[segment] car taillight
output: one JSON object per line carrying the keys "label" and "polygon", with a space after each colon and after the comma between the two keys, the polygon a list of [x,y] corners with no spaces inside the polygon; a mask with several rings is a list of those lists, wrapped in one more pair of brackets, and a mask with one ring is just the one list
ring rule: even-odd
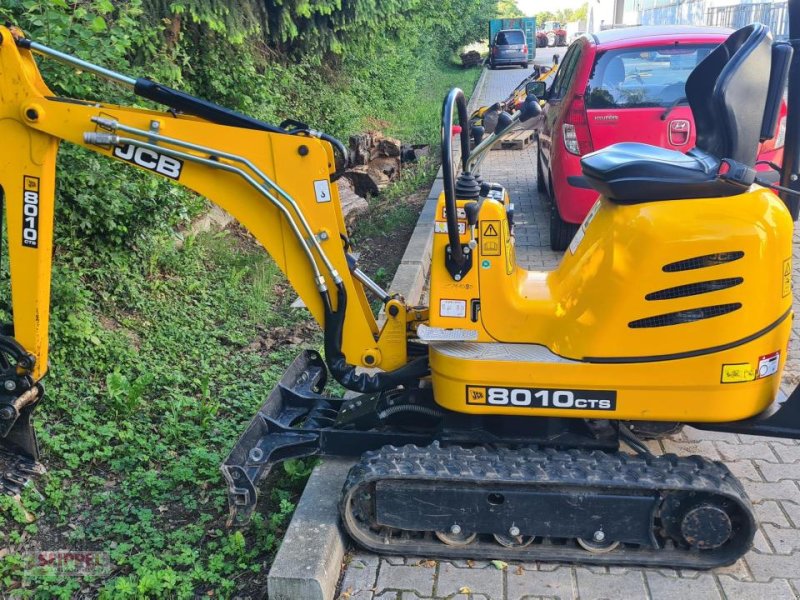
{"label": "car taillight", "polygon": [[528,47],[526,43],[523,47],[523,53],[526,54],[528,53]]}
{"label": "car taillight", "polygon": [[492,46],[491,53],[494,57],[497,53],[497,46],[495,45],[496,46]]}
{"label": "car taillight", "polygon": [[776,136],[774,140],[774,149],[782,148],[785,144],[786,122],[786,118],[785,116],[780,119],[778,127],[778,131]]}
{"label": "car taillight", "polygon": [[568,152],[577,155],[583,155],[593,151],[593,145],[588,124],[588,119],[582,94],[576,95],[573,100],[567,112],[562,128],[564,143]]}

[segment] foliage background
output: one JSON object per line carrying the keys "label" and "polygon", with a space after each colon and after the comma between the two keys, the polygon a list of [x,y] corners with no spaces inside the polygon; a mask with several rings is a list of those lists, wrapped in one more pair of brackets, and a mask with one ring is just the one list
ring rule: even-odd
{"label": "foliage background", "polygon": [[[261,513],[245,531],[225,530],[226,496],[218,466],[301,344],[319,344],[319,332],[287,307],[294,297],[272,262],[244,236],[221,233],[190,236],[176,246],[175,230],[206,209],[206,203],[179,187],[65,144],[59,155],[48,392],[36,418],[48,474],[17,503],[0,495],[0,590],[20,597],[69,598],[81,594],[118,598],[262,595],[268,567],[310,465],[290,462],[273,479]],[[341,137],[376,125],[410,143],[436,143],[441,99],[451,84],[471,89],[477,75],[453,68],[450,58],[460,45],[481,38],[496,8],[495,0],[2,0],[0,19],[18,24],[36,41],[134,76],[145,76],[272,122],[291,116]],[[124,89],[48,60],[38,61],[46,81],[57,95],[114,103],[147,105]],[[109,551],[112,571],[95,577],[64,577],[49,569],[31,571],[22,552],[62,548]],[[0,298],[8,298],[7,265],[2,263]],[[0,321],[9,322],[9,311],[0,309]]]}

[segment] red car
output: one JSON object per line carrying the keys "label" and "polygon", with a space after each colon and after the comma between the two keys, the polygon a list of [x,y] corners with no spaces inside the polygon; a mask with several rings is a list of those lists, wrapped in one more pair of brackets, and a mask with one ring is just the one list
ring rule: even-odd
{"label": "red car", "polygon": [[[553,250],[565,250],[580,224],[597,198],[597,194],[581,176],[580,156],[618,142],[641,142],[686,152],[695,145],[694,121],[686,100],[684,86],[689,73],[715,47],[724,41],[732,31],[724,28],[665,26],[614,29],[583,36],[571,44],[562,61],[555,80],[544,98],[543,121],[538,136],[538,189],[551,197],[550,239]],[[779,164],[782,159],[786,109],[784,104],[774,138],[761,143],[758,160]]]}

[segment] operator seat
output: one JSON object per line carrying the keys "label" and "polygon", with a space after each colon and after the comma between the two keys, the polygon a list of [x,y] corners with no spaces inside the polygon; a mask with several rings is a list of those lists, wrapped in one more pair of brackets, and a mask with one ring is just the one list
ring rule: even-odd
{"label": "operator seat", "polygon": [[685,86],[687,100],[694,116],[696,131],[696,146],[686,154],[676,151],[641,143],[618,143],[584,156],[581,160],[583,174],[593,188],[609,199],[622,204],[630,204],[661,200],[728,196],[742,193],[742,186],[718,177],[722,159],[730,159],[753,168],[756,159],[766,108],[780,105],[768,97],[784,91],[774,89],[782,86],[769,86],[772,57],[772,38],[767,27],[757,22],[738,30],[700,62],[689,76]]}

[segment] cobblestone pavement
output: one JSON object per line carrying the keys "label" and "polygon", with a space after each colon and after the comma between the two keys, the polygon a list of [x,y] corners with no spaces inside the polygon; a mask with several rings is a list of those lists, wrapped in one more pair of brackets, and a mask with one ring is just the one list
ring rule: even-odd
{"label": "cobblestone pavement", "polygon": [[[775,600],[800,598],[800,446],[792,441],[708,432],[688,428],[671,439],[650,443],[651,449],[684,455],[697,454],[724,461],[745,486],[760,522],[753,550],[734,565],[709,572],[658,569],[581,567],[553,564],[511,564],[503,571],[486,562],[432,561],[421,558],[380,557],[355,550],[349,558],[340,587],[340,600],[488,599],[493,600],[528,600],[548,598],[591,600],[644,599],[754,599]],[[501,182],[508,188],[516,207],[517,262],[529,269],[553,269],[560,257],[549,249],[547,203],[536,195],[535,145],[523,151],[494,151],[484,164],[483,179]],[[525,74],[521,69],[490,71],[482,93],[484,104],[504,97]],[[783,380],[797,381],[800,370],[800,332],[795,325],[789,363]],[[795,282],[798,276],[800,238],[795,237]],[[795,307],[797,311],[800,285],[795,284]]]}

